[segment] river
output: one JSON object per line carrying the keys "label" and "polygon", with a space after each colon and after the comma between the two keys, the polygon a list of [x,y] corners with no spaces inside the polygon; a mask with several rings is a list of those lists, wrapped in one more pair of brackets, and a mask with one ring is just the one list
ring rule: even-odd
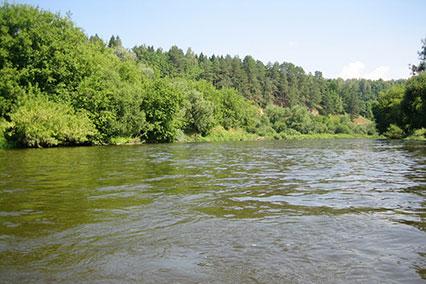
{"label": "river", "polygon": [[426,283],[426,143],[354,139],[288,141],[145,145],[7,150],[0,150],[0,283],[11,283],[227,283]]}

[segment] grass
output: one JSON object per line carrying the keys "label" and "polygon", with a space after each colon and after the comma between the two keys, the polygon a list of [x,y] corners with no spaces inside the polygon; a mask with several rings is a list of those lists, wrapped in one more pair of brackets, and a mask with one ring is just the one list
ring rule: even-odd
{"label": "grass", "polygon": [[426,141],[426,129],[424,128],[419,129],[415,130],[413,134],[405,138],[405,140],[411,140]]}
{"label": "grass", "polygon": [[[186,135],[182,133],[177,140],[178,143],[199,142],[220,142],[243,141],[255,141],[278,140],[292,140],[315,139],[359,139],[363,138],[372,139],[384,138],[384,136],[360,134],[330,134],[326,133],[306,134],[285,134],[285,133],[263,136],[251,133],[249,133],[242,129],[229,129],[227,130],[222,127],[215,127],[206,137],[199,134]],[[142,144],[139,138],[129,137],[112,137],[110,143],[112,145],[125,145]],[[11,148],[4,137],[3,133],[7,126],[4,122],[0,121],[0,148]],[[420,129],[411,136],[406,138],[408,140],[426,140],[424,133],[426,133],[426,129]]]}
{"label": "grass", "polygon": [[183,138],[178,142],[215,142],[236,141],[251,141],[260,140],[266,138],[255,134],[249,133],[241,129],[231,129],[227,130],[222,127],[217,127],[212,129],[212,131],[206,136],[201,136],[200,134],[196,134],[188,135]]}
{"label": "grass", "polygon": [[271,140],[291,140],[314,139],[359,139],[363,138],[374,139],[382,138],[384,137],[376,135],[356,134],[330,134],[324,133],[318,134],[287,134],[283,133],[265,136],[260,136],[256,134],[248,133],[241,129],[231,129],[227,130],[222,127],[217,127],[212,130],[210,134],[206,136],[202,136],[199,134],[195,134],[183,136],[178,142],[215,142],[238,141],[248,141]]}
{"label": "grass", "polygon": [[141,144],[141,142],[139,138],[129,137],[113,137],[112,139],[111,137],[110,144],[113,145],[126,145]]}

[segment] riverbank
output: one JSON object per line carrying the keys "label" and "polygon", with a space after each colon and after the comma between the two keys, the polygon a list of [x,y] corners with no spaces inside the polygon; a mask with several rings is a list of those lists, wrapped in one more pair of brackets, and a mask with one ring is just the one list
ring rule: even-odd
{"label": "riverbank", "polygon": [[[296,140],[319,139],[389,139],[382,135],[351,134],[343,133],[336,134],[324,133],[300,134],[287,134],[283,133],[279,134],[262,136],[253,133],[249,133],[242,129],[232,129],[226,130],[221,127],[213,129],[210,134],[203,136],[199,134],[195,134],[189,135],[182,133],[174,143],[217,142],[248,141],[260,141],[283,140]],[[107,144],[102,145],[129,145],[150,144],[133,137],[115,137]],[[426,139],[423,135],[423,133],[416,133],[401,140],[420,141],[426,141]],[[0,135],[0,149],[14,148],[12,145],[8,144],[3,135]]]}
{"label": "riverbank", "polygon": [[[283,140],[294,140],[317,139],[384,139],[385,137],[377,135],[349,134],[330,134],[326,133],[318,134],[285,134],[283,133],[279,134],[262,136],[244,131],[243,129],[232,129],[226,130],[221,127],[219,127],[212,130],[211,133],[205,136],[198,134],[187,135],[182,133],[175,143],[213,142],[251,141],[260,141]],[[145,144],[145,142],[141,141],[137,138],[121,137],[111,139],[111,145],[126,145]]]}
{"label": "riverbank", "polygon": [[300,134],[287,134],[283,133],[266,136],[261,136],[254,134],[245,132],[244,130],[238,129],[232,129],[228,130],[222,129],[217,129],[210,134],[206,136],[197,135],[185,136],[179,142],[217,142],[238,141],[242,141],[285,140],[293,140],[316,139],[358,139],[362,138],[375,139],[383,138],[382,136],[376,135],[352,134],[330,134],[326,133]]}

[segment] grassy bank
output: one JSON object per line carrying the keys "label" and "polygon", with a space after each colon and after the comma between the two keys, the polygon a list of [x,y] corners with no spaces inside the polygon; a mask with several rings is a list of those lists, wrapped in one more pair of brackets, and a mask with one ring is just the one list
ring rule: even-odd
{"label": "grassy bank", "polygon": [[[284,133],[267,136],[262,136],[255,134],[249,133],[242,129],[231,129],[227,130],[222,127],[216,127],[206,136],[202,136],[198,134],[187,135],[182,133],[176,143],[210,142],[221,142],[244,141],[260,141],[283,140],[294,140],[317,139],[387,139],[386,137],[378,135],[352,134],[329,134],[325,133],[319,134],[286,134]],[[140,141],[139,138],[125,137],[116,137],[111,140],[110,145],[129,145],[146,144],[146,142]],[[417,132],[403,140],[409,140],[426,141],[426,139],[423,132]],[[11,147],[4,138],[1,131],[5,128],[0,124],[0,148],[11,148]]]}
{"label": "grassy bank", "polygon": [[426,141],[426,129],[424,128],[419,129],[415,130],[413,134],[405,138],[405,140],[413,140],[422,141]]}
{"label": "grassy bank", "polygon": [[215,142],[238,141],[280,140],[291,140],[314,139],[358,139],[362,138],[375,139],[383,138],[384,137],[376,135],[354,134],[328,134],[324,133],[320,134],[287,134],[283,133],[266,136],[260,136],[256,134],[248,133],[241,129],[232,129],[226,130],[221,127],[219,127],[212,130],[210,134],[206,136],[202,136],[198,134],[190,135],[185,135],[177,142]]}

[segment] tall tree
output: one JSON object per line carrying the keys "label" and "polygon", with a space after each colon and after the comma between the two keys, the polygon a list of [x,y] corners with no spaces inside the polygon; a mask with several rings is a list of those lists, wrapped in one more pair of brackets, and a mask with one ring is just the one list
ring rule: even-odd
{"label": "tall tree", "polygon": [[421,72],[420,74],[409,79],[406,85],[405,95],[401,103],[402,111],[407,119],[408,128],[411,130],[422,128],[426,128],[426,72]]}
{"label": "tall tree", "polygon": [[116,36],[112,35],[108,43],[108,47],[111,48],[115,48],[122,47],[122,42],[119,36],[118,35]]}
{"label": "tall tree", "polygon": [[422,46],[419,52],[418,53],[419,59],[420,61],[418,65],[413,65],[412,64],[411,69],[414,75],[419,73],[422,72],[426,71],[426,38],[425,38],[421,40],[422,44]]}

